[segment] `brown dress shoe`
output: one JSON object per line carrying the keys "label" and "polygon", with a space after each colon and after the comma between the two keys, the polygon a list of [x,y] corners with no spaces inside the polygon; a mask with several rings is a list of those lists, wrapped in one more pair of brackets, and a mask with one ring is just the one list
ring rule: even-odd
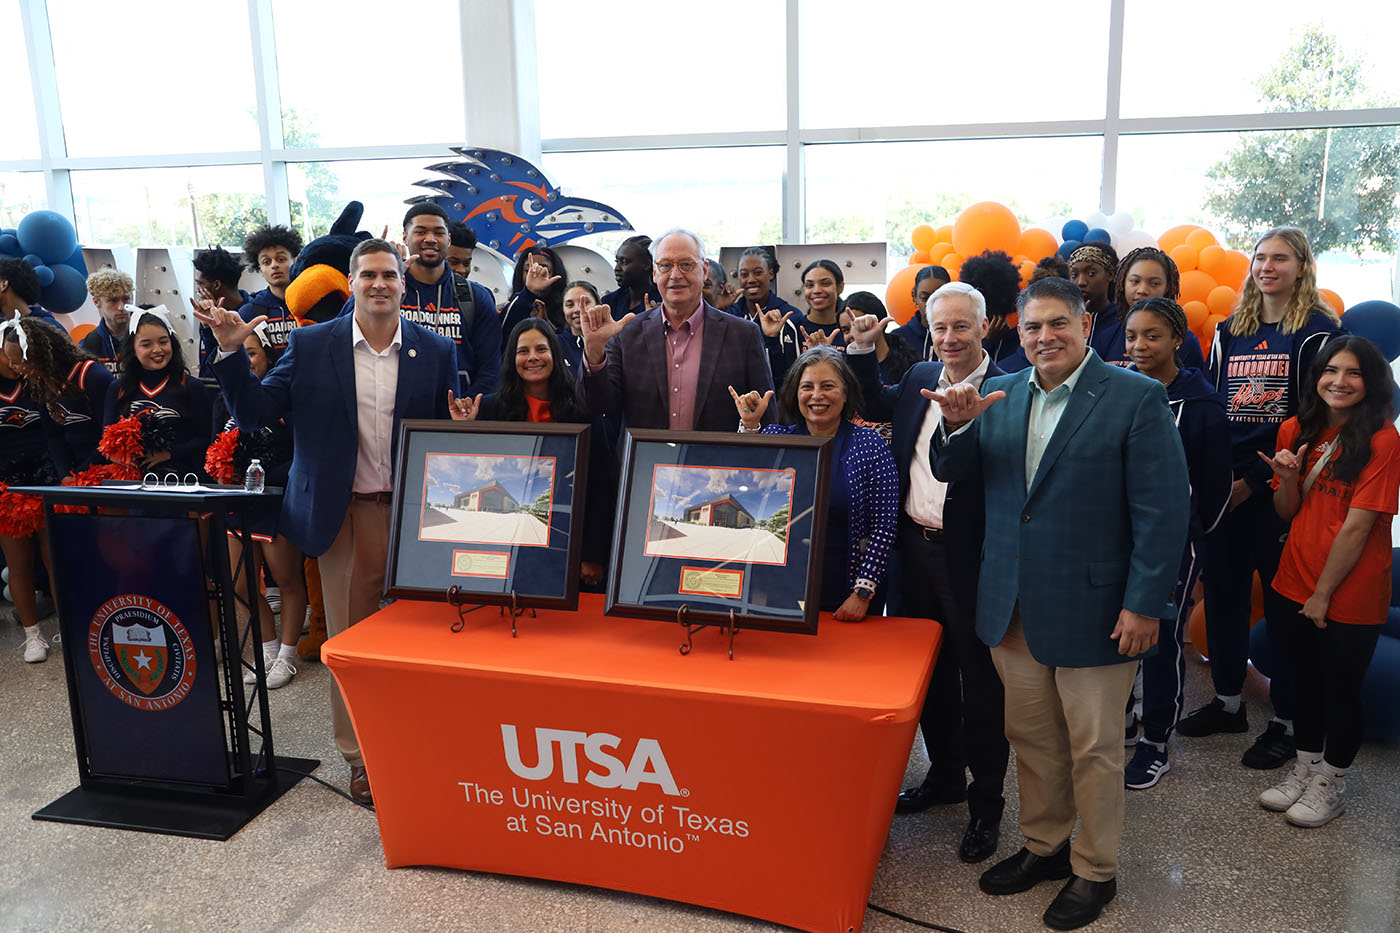
{"label": "brown dress shoe", "polygon": [[367,804],[373,803],[370,785],[366,770],[363,766],[352,766],[350,768],[350,781],[349,788],[351,796],[357,801]]}

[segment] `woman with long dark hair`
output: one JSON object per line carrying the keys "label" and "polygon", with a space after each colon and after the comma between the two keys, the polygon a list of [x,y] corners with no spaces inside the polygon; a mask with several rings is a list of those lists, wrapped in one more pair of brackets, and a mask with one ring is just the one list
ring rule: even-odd
{"label": "woman with long dark hair", "polygon": [[844,306],[841,296],[845,286],[844,276],[838,264],[830,259],[820,259],[811,263],[803,270],[802,277],[803,295],[808,307],[803,316],[805,320],[800,329],[807,348],[820,345],[841,347],[845,344],[838,317]]}
{"label": "woman with long dark hair", "polygon": [[49,438],[49,454],[59,477],[86,469],[94,459],[102,428],[103,406],[114,377],[93,355],[77,346],[57,327],[34,318],[23,318],[16,325],[26,336],[27,346],[21,353],[18,333],[8,329],[5,339],[5,352],[13,369],[22,376],[30,397],[39,404],[44,427]]}
{"label": "woman with long dark hair", "polygon": [[1359,336],[1339,336],[1326,343],[1311,367],[1297,413],[1280,427],[1276,453],[1263,458],[1273,471],[1273,504],[1282,519],[1289,522],[1289,534],[1269,594],[1271,635],[1280,650],[1279,664],[1290,668],[1296,688],[1296,761],[1291,774],[1258,798],[1266,809],[1285,812],[1288,822],[1305,827],[1319,827],[1344,812],[1345,776],[1359,748],[1362,732],[1361,685],[1389,610],[1391,581],[1391,526],[1400,493],[1400,436],[1393,423],[1394,382],[1389,366],[1374,345]]}
{"label": "woman with long dark hair", "polygon": [[557,334],[548,321],[527,317],[513,327],[506,339],[507,350],[502,361],[498,392],[475,401],[466,399],[466,420],[583,423],[593,425],[589,445],[588,487],[586,491],[580,577],[585,587],[596,588],[602,584],[611,547],[612,518],[615,510],[618,469],[615,453],[616,429],[606,415],[594,419],[583,410],[577,399],[572,378],[563,363],[563,351]]}
{"label": "woman with long dark hair", "polygon": [[[1189,737],[1246,732],[1249,726],[1241,696],[1248,660],[1252,581],[1256,571],[1266,592],[1277,568],[1288,525],[1275,513],[1269,492],[1271,472],[1258,454],[1274,452],[1278,428],[1297,411],[1300,398],[1308,393],[1303,382],[1315,355],[1338,328],[1338,317],[1322,300],[1317,289],[1316,264],[1305,233],[1294,227],[1278,227],[1264,233],[1253,248],[1250,273],[1241,290],[1239,310],[1217,326],[1208,364],[1208,377],[1223,397],[1231,429],[1233,480],[1227,515],[1206,542],[1203,575],[1206,625],[1215,698],[1178,723],[1177,733]],[[1275,717],[1241,759],[1246,767],[1271,770],[1294,757],[1292,685],[1284,669],[1271,678],[1270,691]]]}
{"label": "woman with long dark hair", "polygon": [[507,334],[522,320],[529,317],[541,317],[548,320],[557,330],[567,330],[568,324],[563,308],[563,301],[567,277],[562,259],[553,249],[541,246],[533,246],[521,253],[517,258],[512,278],[512,295],[502,312],[502,331]]}
{"label": "woman with long dark hair", "polygon": [[169,449],[148,451],[137,464],[139,469],[163,474],[173,472],[182,478],[190,473],[202,476],[206,452],[212,438],[212,403],[208,391],[200,381],[187,373],[179,341],[172,332],[164,315],[143,309],[132,316],[130,336],[121,346],[118,358],[118,374],[105,399],[103,421],[104,427],[132,414],[147,410],[171,427],[172,440]]}

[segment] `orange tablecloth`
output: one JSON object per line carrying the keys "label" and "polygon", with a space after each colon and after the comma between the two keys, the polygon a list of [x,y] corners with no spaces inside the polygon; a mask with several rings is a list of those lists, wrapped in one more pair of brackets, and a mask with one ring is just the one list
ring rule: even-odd
{"label": "orange tablecloth", "polygon": [[520,618],[516,640],[494,606],[470,613],[460,634],[449,631],[457,612],[446,604],[399,601],[325,644],[322,655],[343,689],[371,780],[387,866],[434,865],[545,878],[643,893],[745,914],[816,932],[859,930],[942,632],[936,623],[896,618],[845,625],[824,614],[818,636],[740,631],[731,663],[722,634],[710,628],[696,635],[693,654],[679,655],[682,630],[674,624],[603,617],[601,597],[584,594],[578,612],[550,611]]}

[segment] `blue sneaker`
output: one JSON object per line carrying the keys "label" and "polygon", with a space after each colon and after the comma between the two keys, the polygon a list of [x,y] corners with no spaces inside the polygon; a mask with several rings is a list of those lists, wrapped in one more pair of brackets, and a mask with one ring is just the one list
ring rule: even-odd
{"label": "blue sneaker", "polygon": [[1142,790],[1155,786],[1170,769],[1167,750],[1159,751],[1155,746],[1145,741],[1139,741],[1132,759],[1125,767],[1124,773],[1125,787],[1129,789]]}

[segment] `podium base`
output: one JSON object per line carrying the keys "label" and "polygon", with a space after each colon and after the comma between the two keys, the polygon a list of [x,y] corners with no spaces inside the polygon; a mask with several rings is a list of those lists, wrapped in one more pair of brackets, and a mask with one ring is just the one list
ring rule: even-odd
{"label": "podium base", "polygon": [[275,768],[256,781],[259,790],[249,797],[206,792],[172,790],[132,784],[128,786],[78,787],[33,814],[35,820],[62,822],[223,841],[227,840],[319,765],[320,760],[277,756]]}

